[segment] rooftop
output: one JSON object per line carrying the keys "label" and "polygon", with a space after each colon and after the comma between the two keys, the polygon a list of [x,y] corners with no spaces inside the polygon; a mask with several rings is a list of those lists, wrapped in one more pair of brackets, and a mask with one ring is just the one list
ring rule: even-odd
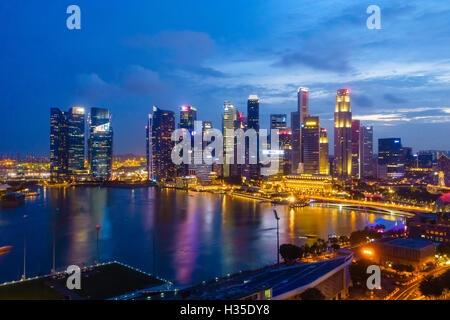
{"label": "rooftop", "polygon": [[375,242],[377,243],[381,243],[393,246],[410,248],[411,249],[422,249],[432,245],[434,244],[430,241],[422,239],[400,238],[384,238],[377,241]]}

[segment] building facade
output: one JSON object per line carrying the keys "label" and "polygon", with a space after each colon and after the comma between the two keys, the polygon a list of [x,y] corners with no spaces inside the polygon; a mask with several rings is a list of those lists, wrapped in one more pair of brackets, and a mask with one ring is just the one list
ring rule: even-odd
{"label": "building facade", "polygon": [[92,179],[98,181],[105,181],[109,179],[111,175],[113,155],[113,131],[111,123],[111,117],[108,109],[100,108],[91,108],[89,130],[88,148],[90,171]]}
{"label": "building facade", "polygon": [[321,128],[320,131],[320,174],[327,175],[331,174],[330,173],[329,154],[329,152],[328,133],[326,128]]}
{"label": "building facade", "polygon": [[160,109],[154,105],[153,109],[153,113],[148,116],[148,124],[146,129],[147,133],[147,155],[148,179],[156,182],[175,179],[176,174],[176,169],[171,157],[171,153],[175,143],[171,140],[171,136],[175,128],[175,117],[174,112]]}
{"label": "building facade", "polygon": [[319,117],[305,117],[304,122],[302,126],[302,137],[303,153],[304,173],[309,174],[320,174],[320,122]]}
{"label": "building facade", "polygon": [[339,89],[337,92],[336,103],[334,117],[334,146],[335,168],[335,175],[341,180],[345,180],[351,177],[352,171],[352,124],[351,126],[352,116],[350,102],[350,93],[349,89]]}

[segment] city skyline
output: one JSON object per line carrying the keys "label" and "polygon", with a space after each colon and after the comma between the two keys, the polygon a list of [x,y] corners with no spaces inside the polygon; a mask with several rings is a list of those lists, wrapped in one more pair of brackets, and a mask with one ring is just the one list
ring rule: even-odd
{"label": "city skyline", "polygon": [[[150,112],[153,105],[176,112],[180,105],[193,105],[199,110],[200,120],[212,121],[214,127],[220,128],[220,112],[224,100],[231,100],[239,110],[244,110],[248,94],[257,94],[261,101],[261,128],[268,128],[270,113],[290,113],[296,109],[296,90],[300,85],[310,88],[310,107],[321,120],[322,127],[332,128],[335,89],[351,88],[353,118],[375,127],[373,139],[401,136],[404,143],[416,151],[424,149],[450,149],[449,141],[441,138],[448,134],[449,114],[447,82],[450,66],[445,55],[449,4],[442,4],[438,7],[414,1],[402,6],[395,2],[380,1],[383,20],[382,30],[370,30],[365,27],[365,5],[350,1],[328,8],[322,4],[303,6],[296,2],[286,0],[281,6],[271,0],[262,4],[256,2],[206,5],[202,0],[191,5],[179,3],[180,11],[174,12],[165,4],[151,4],[138,1],[124,8],[116,4],[109,4],[108,13],[102,12],[99,5],[80,0],[78,4],[83,12],[82,30],[70,31],[65,26],[65,5],[61,4],[49,6],[29,3],[26,11],[2,5],[0,25],[4,31],[2,40],[8,44],[0,54],[2,70],[0,94],[6,114],[0,121],[3,136],[14,136],[0,142],[0,153],[32,153],[48,156],[48,109],[53,108],[68,109],[75,106],[108,108],[114,117],[116,150],[118,154],[131,153],[146,154],[141,142],[145,137],[145,123],[140,119]],[[246,23],[244,33],[240,25],[220,26],[210,21],[225,21],[232,16],[239,21],[251,12],[255,18]],[[32,17],[47,16],[37,20],[32,30],[28,27]],[[33,121],[20,121],[21,112],[26,112]],[[111,30],[107,36],[97,37],[105,30]],[[309,19],[293,19],[302,14]],[[415,34],[414,39],[404,34]]]}

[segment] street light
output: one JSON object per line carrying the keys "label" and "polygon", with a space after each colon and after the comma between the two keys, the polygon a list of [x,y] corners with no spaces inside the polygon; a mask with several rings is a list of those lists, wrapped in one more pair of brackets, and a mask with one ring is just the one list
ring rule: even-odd
{"label": "street light", "polygon": [[[53,224],[53,254],[52,252],[53,256],[52,273],[55,273],[56,271],[55,257],[56,253],[55,251],[56,245],[55,237],[56,235],[56,220],[55,220]],[[59,208],[56,208],[56,213],[60,212],[59,211]],[[54,218],[56,219],[56,218],[56,214]]]}
{"label": "street light", "polygon": [[275,209],[273,210],[274,214],[277,224],[277,262],[278,266],[280,262],[280,256],[279,239],[279,221],[280,219],[278,215],[276,210]]}
{"label": "street light", "polygon": [[101,227],[99,226],[101,225],[96,225],[96,229],[97,233],[96,231],[97,239],[97,263],[99,263],[99,232]]}
{"label": "street light", "polygon": [[25,280],[26,278],[26,228],[26,224],[25,222],[27,218],[27,215],[25,215],[23,216],[24,220],[24,252],[23,267],[23,271],[22,280]]}

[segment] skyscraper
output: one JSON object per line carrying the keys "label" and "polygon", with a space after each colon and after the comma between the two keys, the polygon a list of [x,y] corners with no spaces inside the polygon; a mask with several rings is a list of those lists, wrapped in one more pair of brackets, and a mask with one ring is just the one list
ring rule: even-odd
{"label": "skyscraper", "polygon": [[361,177],[365,178],[370,177],[375,177],[375,169],[373,165],[373,126],[361,126],[361,144],[362,142],[361,149]]}
{"label": "skyscraper", "polygon": [[51,108],[50,117],[50,172],[52,181],[64,180],[68,174],[68,159],[67,136],[67,120],[66,116],[64,112],[57,108]]}
{"label": "skyscraper", "polygon": [[153,108],[153,113],[149,115],[147,129],[147,163],[149,180],[159,181],[164,180],[173,179],[176,173],[174,164],[171,157],[171,153],[175,143],[171,139],[172,132],[175,130],[175,119],[174,112],[160,109],[155,106]]}
{"label": "skyscraper", "polygon": [[[279,166],[278,175],[286,175],[290,174],[291,170],[291,156],[292,134],[291,130],[287,128],[287,114],[270,114],[270,130],[277,130],[278,139],[279,145],[277,149],[279,149],[278,156]],[[272,132],[270,141],[271,139],[270,147],[272,150],[276,148],[276,146],[272,144]]]}
{"label": "skyscraper", "polygon": [[361,151],[362,147],[361,132],[361,125],[360,120],[352,120],[352,129],[351,127],[352,133],[352,176],[359,179],[361,176]]}
{"label": "skyscraper", "polygon": [[99,181],[104,181],[110,178],[112,166],[113,146],[113,132],[111,124],[111,118],[108,109],[98,108],[91,108],[89,132],[88,148],[90,171],[93,179]]}
{"label": "skyscraper", "polygon": [[311,174],[320,174],[320,124],[319,117],[305,117],[302,127],[303,154],[304,166],[304,173]]}
{"label": "skyscraper", "polygon": [[[259,120],[259,111],[260,103],[259,99],[257,95],[250,95],[247,102],[247,130],[252,129],[256,131],[257,137],[257,141],[256,156],[249,153],[248,143],[246,141],[246,163],[244,171],[244,175],[248,178],[258,179],[260,174],[260,165],[259,161],[260,157],[259,132],[260,127]],[[250,162],[253,162],[256,161],[256,164],[250,164]],[[256,159],[252,158],[256,157]]]}
{"label": "skyscraper", "polygon": [[64,112],[57,108],[51,108],[50,149],[51,171],[51,179],[55,181],[71,179],[77,179],[80,174],[82,174],[85,168],[84,164],[85,154],[85,109],[82,107],[73,107],[68,112]]}
{"label": "skyscraper", "polygon": [[85,108],[81,107],[75,107],[70,109],[67,115],[67,129],[68,159],[68,167],[69,173],[73,176],[80,174],[84,171],[85,167],[84,161],[85,159]]}
{"label": "skyscraper", "polygon": [[[228,178],[230,175],[230,165],[231,159],[229,159],[225,156],[230,152],[235,152],[234,145],[233,143],[233,150],[231,150],[231,146],[228,146],[226,142],[228,138],[230,138],[227,130],[233,130],[233,134],[236,128],[235,126],[238,119],[238,112],[235,106],[228,101],[224,101],[224,112],[223,114],[222,125],[224,153],[223,176]],[[233,164],[235,157],[233,155]]]}
{"label": "skyscraper", "polygon": [[301,172],[302,168],[303,158],[303,150],[301,136],[302,138],[302,124],[304,124],[305,118],[309,116],[309,88],[299,87],[297,94],[297,112],[291,114],[292,140],[292,159],[293,173],[297,173],[299,169]]}
{"label": "skyscraper", "polygon": [[321,128],[320,131],[320,174],[327,175],[331,174],[330,173],[329,154],[329,152],[328,133],[326,128]]}
{"label": "skyscraper", "polygon": [[400,138],[387,138],[383,139],[378,139],[378,164],[382,166],[386,166],[387,170],[387,176],[390,178],[396,178],[400,177],[404,175],[405,164],[404,157],[404,152]]}
{"label": "skyscraper", "polygon": [[180,122],[179,127],[182,128],[189,130],[192,133],[194,130],[194,123],[197,119],[197,110],[195,107],[189,106],[182,106],[180,109]]}
{"label": "skyscraper", "polygon": [[334,146],[335,168],[335,173],[338,178],[342,180],[346,180],[351,176],[352,168],[352,131],[351,124],[352,116],[350,104],[350,93],[349,89],[339,89],[337,92],[334,120]]}

